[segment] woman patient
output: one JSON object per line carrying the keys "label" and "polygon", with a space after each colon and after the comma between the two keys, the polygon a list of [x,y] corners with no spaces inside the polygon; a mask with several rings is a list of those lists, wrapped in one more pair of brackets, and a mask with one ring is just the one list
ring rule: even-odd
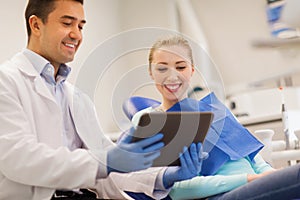
{"label": "woman patient", "polygon": [[135,126],[138,124],[139,119],[142,114],[152,112],[189,111],[210,111],[214,113],[214,120],[204,143],[204,151],[210,150],[209,157],[203,162],[201,173],[192,179],[175,183],[169,195],[173,199],[185,199],[206,198],[210,200],[260,199],[264,200],[271,199],[273,200],[292,199],[300,197],[299,165],[297,165],[280,170],[275,170],[267,163],[263,159],[258,153],[262,149],[263,145],[252,136],[250,132],[241,125],[231,113],[217,98],[212,92],[199,101],[188,98],[187,92],[190,87],[190,81],[195,69],[193,63],[192,50],[187,40],[181,36],[177,35],[171,35],[157,40],[150,49],[149,58],[149,73],[162,97],[162,101],[160,105],[156,107],[150,107],[138,112],[133,116],[132,121]]}

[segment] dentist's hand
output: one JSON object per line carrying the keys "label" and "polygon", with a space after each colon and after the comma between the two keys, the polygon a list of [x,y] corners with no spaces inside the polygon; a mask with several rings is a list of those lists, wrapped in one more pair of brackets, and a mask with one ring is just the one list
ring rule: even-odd
{"label": "dentist's hand", "polygon": [[160,141],[164,135],[160,133],[155,135],[144,139],[137,142],[131,143],[133,128],[129,130],[129,134],[125,133],[125,136],[123,136],[116,146],[109,151],[107,157],[107,169],[109,173],[113,171],[118,172],[129,172],[146,169],[152,166],[153,162],[156,158],[160,156],[160,149],[165,145]]}
{"label": "dentist's hand", "polygon": [[184,154],[180,154],[180,158],[181,166],[172,166],[167,168],[163,176],[163,183],[166,189],[172,186],[175,182],[190,179],[196,176],[198,176],[201,170],[202,165],[202,161],[206,159],[208,157],[208,153],[202,151],[202,147],[201,143],[196,144],[192,143],[188,150],[185,146],[182,153]]}

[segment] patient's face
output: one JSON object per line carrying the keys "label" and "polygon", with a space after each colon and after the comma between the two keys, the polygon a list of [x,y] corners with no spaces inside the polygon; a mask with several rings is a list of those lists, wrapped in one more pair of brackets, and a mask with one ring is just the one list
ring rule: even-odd
{"label": "patient's face", "polygon": [[187,49],[181,46],[171,46],[167,47],[163,47],[157,50],[153,54],[153,59],[150,70],[150,74],[156,85],[156,87],[163,97],[163,102],[167,102],[167,104],[173,104],[187,97],[187,92],[190,85],[190,82],[194,69],[191,64]]}

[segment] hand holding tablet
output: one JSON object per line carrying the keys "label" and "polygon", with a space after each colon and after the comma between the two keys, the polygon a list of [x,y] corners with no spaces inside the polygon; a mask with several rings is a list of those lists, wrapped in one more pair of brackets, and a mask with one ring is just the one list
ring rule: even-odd
{"label": "hand holding tablet", "polygon": [[162,140],[164,142],[165,146],[162,148],[160,157],[154,160],[153,166],[176,166],[180,165],[179,156],[184,146],[189,147],[192,143],[196,143],[203,142],[210,126],[213,118],[213,113],[209,112],[152,112],[150,113],[146,113],[142,115],[139,122],[135,132],[133,133],[133,137],[132,142],[137,141],[143,138],[149,137],[157,133],[161,133],[165,135]]}

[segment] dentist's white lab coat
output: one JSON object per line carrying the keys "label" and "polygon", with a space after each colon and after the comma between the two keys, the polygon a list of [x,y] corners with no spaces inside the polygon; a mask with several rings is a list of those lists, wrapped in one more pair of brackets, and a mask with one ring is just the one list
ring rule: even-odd
{"label": "dentist's white lab coat", "polygon": [[[101,132],[93,105],[87,96],[76,90],[68,83],[65,84],[65,88],[68,92],[71,114],[78,134],[86,146],[88,150],[79,149],[72,152],[62,145],[62,114],[54,98],[51,94],[44,82],[27,58],[21,52],[0,66],[0,200],[46,200],[50,199],[55,190],[59,188],[69,189],[80,188],[95,188],[98,192],[100,197],[105,198],[114,198],[119,199],[126,198],[120,189],[130,189],[143,191],[149,194],[153,191],[155,182],[158,172],[155,170],[145,176],[132,176],[128,173],[125,177],[131,176],[131,181],[135,183],[134,188],[130,188],[129,182],[124,181],[124,176],[113,173],[106,178],[106,152],[113,144],[110,140],[105,137]],[[101,170],[103,179],[95,180],[99,161],[102,163]],[[97,151],[99,160],[90,152]]]}

